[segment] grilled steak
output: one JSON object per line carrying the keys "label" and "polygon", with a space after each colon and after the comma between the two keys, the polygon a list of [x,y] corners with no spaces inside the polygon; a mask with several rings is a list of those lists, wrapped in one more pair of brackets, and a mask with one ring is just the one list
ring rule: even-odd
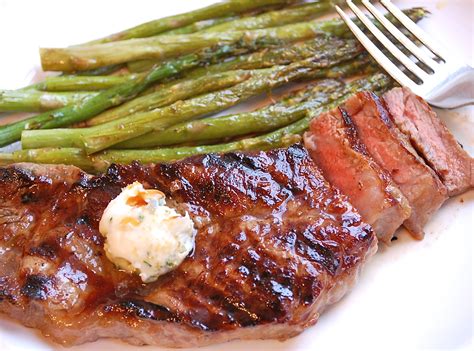
{"label": "grilled steak", "polygon": [[[370,227],[340,193],[326,182],[304,148],[294,146],[286,149],[248,154],[234,153],[196,157],[171,164],[144,166],[135,163],[129,166],[112,165],[105,174],[92,177],[73,167],[34,166],[22,164],[0,169],[0,268],[0,310],[27,325],[39,329],[55,341],[69,345],[92,341],[102,337],[118,337],[135,344],[151,344],[178,347],[196,346],[236,339],[289,338],[315,323],[324,307],[339,300],[354,282],[363,263],[376,250],[376,239]],[[195,249],[177,269],[159,278],[156,282],[144,285],[137,277],[117,270],[104,254],[102,237],[98,231],[98,223],[105,207],[125,186],[139,180],[147,188],[158,188],[172,200],[166,202],[182,212],[187,210],[198,228]]]}
{"label": "grilled steak", "polygon": [[446,189],[433,170],[426,165],[409,143],[404,136],[392,122],[383,102],[374,93],[361,92],[348,99],[344,106],[350,119],[374,160],[389,173],[409,202],[412,210],[410,218],[404,223],[411,234],[418,238],[423,238],[423,227],[427,222],[432,214],[440,207],[447,197]]}
{"label": "grilled steak", "polygon": [[345,115],[345,111],[337,108],[329,112],[321,114],[312,120],[309,132],[305,134],[305,146],[309,149],[313,159],[322,171],[325,178],[349,197],[350,201],[360,212],[364,220],[372,225],[379,239],[387,243],[392,239],[394,233],[410,215],[411,210],[406,199],[397,187],[393,185],[390,176],[384,172],[368,154],[364,144],[358,137],[357,132]]}
{"label": "grilled steak", "polygon": [[414,94],[408,88],[397,88],[387,92],[384,96],[384,100],[389,111],[395,123],[402,132],[408,136],[412,144],[416,150],[424,159],[430,167],[434,169],[446,187],[450,196],[453,196],[464,192],[474,186],[474,161],[459,144],[444,124],[425,101]]}

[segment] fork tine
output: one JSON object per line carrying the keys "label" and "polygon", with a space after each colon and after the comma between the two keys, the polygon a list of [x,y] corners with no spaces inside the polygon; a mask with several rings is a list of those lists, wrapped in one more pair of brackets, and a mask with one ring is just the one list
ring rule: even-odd
{"label": "fork tine", "polygon": [[437,43],[433,40],[416,24],[407,16],[399,9],[388,0],[381,0],[382,5],[396,18],[420,41],[431,51],[440,58],[446,61],[445,50]]}
{"label": "fork tine", "polygon": [[373,23],[351,0],[346,0],[347,4],[350,8],[361,21],[367,28],[380,42],[386,49],[408,69],[417,76],[424,81],[428,78],[428,74],[419,67],[407,56],[390,41]]}
{"label": "fork tine", "polygon": [[344,21],[349,27],[350,29],[357,38],[371,55],[387,72],[390,75],[402,85],[407,87],[416,93],[417,89],[419,86],[414,82],[384,55],[380,49],[375,46],[372,42],[359,28],[345,13],[339,6],[335,6],[336,10]]}
{"label": "fork tine", "polygon": [[373,6],[369,0],[362,0],[363,5],[367,8],[370,12],[395,38],[417,58],[426,65],[434,70],[439,64],[435,61],[425,52],[418,47],[403,33],[396,27],[378,10]]}

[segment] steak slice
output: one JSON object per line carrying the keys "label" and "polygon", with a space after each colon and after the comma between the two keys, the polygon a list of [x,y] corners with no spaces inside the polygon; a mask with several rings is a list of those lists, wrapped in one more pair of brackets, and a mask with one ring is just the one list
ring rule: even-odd
{"label": "steak slice", "polygon": [[415,149],[438,175],[448,190],[448,195],[452,196],[463,193],[474,186],[474,161],[460,145],[455,138],[426,102],[406,88],[396,88],[384,94],[384,101],[396,125],[409,139]]}
{"label": "steak slice", "polygon": [[[134,344],[150,344],[175,347],[197,346],[237,339],[285,339],[296,335],[315,323],[324,307],[339,300],[354,283],[365,260],[375,252],[377,241],[371,229],[342,194],[328,184],[303,147],[294,146],[289,148],[257,153],[234,153],[194,157],[172,164],[111,166],[105,174],[93,177],[69,167],[34,166],[23,164],[0,169],[0,261],[0,310],[28,326],[37,328],[57,342],[69,345],[92,341],[102,337],[117,337]],[[147,188],[155,188],[167,193],[167,204],[190,214],[198,231],[194,250],[178,268],[149,284],[143,284],[137,276],[117,270],[104,254],[102,237],[98,231],[98,224],[105,207],[126,185],[138,180]]]}
{"label": "steak slice", "polygon": [[348,119],[343,110],[337,108],[329,112],[324,113],[313,119],[310,126],[310,131],[305,134],[304,141],[314,161],[322,171],[325,178],[349,197],[350,201],[359,211],[365,221],[371,225],[380,240],[389,243],[396,231],[410,215],[411,210],[406,199],[397,187],[393,185],[390,178],[367,153],[365,146],[358,137],[357,132]]}
{"label": "steak slice", "polygon": [[421,239],[423,235],[423,227],[427,222],[432,214],[438,209],[447,198],[446,189],[437,176],[416,153],[402,134],[392,122],[388,113],[383,103],[375,94],[367,92],[361,92],[348,99],[344,106],[352,122],[371,155],[377,163],[389,173],[409,202],[412,210],[410,218],[406,220],[404,224],[414,237]]}

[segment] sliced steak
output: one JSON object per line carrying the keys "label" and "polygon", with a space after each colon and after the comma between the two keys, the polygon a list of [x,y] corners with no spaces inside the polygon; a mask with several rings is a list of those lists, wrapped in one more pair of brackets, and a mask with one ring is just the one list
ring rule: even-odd
{"label": "sliced steak", "polygon": [[310,131],[305,134],[305,144],[314,160],[322,171],[325,178],[349,197],[350,201],[359,211],[365,221],[372,225],[379,239],[387,243],[392,239],[394,233],[410,215],[411,210],[406,199],[392,182],[390,178],[367,153],[365,146],[358,137],[355,129],[345,115],[343,110],[337,108],[329,112],[324,113],[313,119],[310,126]]}
{"label": "sliced steak", "polygon": [[[245,154],[235,153],[195,157],[172,164],[111,166],[105,174],[92,177],[69,167],[42,167],[20,164],[10,168],[0,168],[0,310],[28,326],[37,328],[57,342],[69,345],[82,343],[104,337],[117,337],[131,343],[183,347],[203,345],[235,339],[289,338],[315,323],[324,307],[339,300],[355,280],[366,259],[376,251],[376,240],[373,232],[343,195],[328,184],[303,147],[295,146],[287,149]],[[177,269],[159,278],[156,282],[143,285],[137,276],[117,270],[104,254],[102,237],[98,231],[98,223],[107,204],[127,185],[138,180],[147,188],[155,188],[167,193],[169,203],[179,211],[188,211],[198,230],[194,250]]]}
{"label": "sliced steak", "polygon": [[396,88],[384,94],[384,101],[396,125],[410,140],[412,145],[428,164],[439,176],[451,196],[463,193],[474,186],[474,161],[460,145],[455,138],[426,102],[406,88]]}
{"label": "sliced steak", "polygon": [[423,228],[433,213],[440,207],[447,197],[446,189],[437,176],[416,153],[404,136],[392,122],[382,101],[374,93],[362,92],[355,95],[346,101],[345,108],[360,137],[363,141],[374,160],[389,173],[409,202],[413,213],[405,223],[408,230],[417,238],[423,238]]}

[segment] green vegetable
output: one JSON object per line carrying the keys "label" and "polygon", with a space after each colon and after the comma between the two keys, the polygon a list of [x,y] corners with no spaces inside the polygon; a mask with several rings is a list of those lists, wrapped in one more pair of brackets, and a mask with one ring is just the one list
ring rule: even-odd
{"label": "green vegetable", "polygon": [[[262,91],[269,89],[264,88],[265,84],[264,80],[268,82],[274,80],[276,84],[273,87],[283,84],[289,81],[301,79],[336,78],[347,77],[363,73],[367,66],[369,61],[366,57],[361,57],[349,62],[336,66],[328,68],[320,68],[309,60],[295,63],[291,65],[278,68],[278,70],[290,72],[288,75],[281,76],[277,73],[273,78],[269,79],[268,78],[262,79]],[[115,144],[114,148],[146,148],[155,146],[161,131],[168,127],[154,125],[150,123],[149,127],[153,127],[153,131],[145,135],[128,140],[124,142]],[[184,115],[179,115],[180,119],[176,118],[176,114],[172,125],[192,119]],[[211,107],[217,101],[213,99],[209,99],[207,104]],[[192,107],[194,102],[190,100],[186,100],[190,102],[189,106],[191,111],[197,111]],[[188,106],[183,104],[178,107],[180,110]],[[191,114],[194,119],[198,114]],[[225,107],[229,107],[226,103]],[[181,119],[182,116],[186,118]],[[199,114],[204,115],[205,113]]]}
{"label": "green vegetable", "polygon": [[291,0],[226,0],[200,9],[177,15],[163,18],[148,22],[109,36],[89,43],[104,43],[135,38],[140,38],[153,36],[161,33],[186,26],[196,22],[215,18],[231,16],[241,13],[273,5],[282,5],[295,2]]}
{"label": "green vegetable", "polygon": [[[127,140],[132,139],[120,147],[148,147],[155,144],[155,134],[172,125],[203,115],[225,109],[247,98],[294,80],[324,77],[333,74],[332,68],[320,69],[318,64],[309,59],[286,66],[278,66],[271,69],[260,70],[249,79],[233,87],[187,100],[178,102],[166,107],[132,115],[90,128],[53,130],[49,131],[25,131],[22,136],[22,140],[25,145],[30,145],[34,143],[43,147],[48,146],[69,146],[82,147],[90,154]],[[349,73],[358,72],[368,63],[362,59],[346,64],[342,71]]]}
{"label": "green vegetable", "polygon": [[252,74],[247,71],[240,70],[236,71],[230,71],[206,75],[193,79],[186,79],[172,82],[161,87],[154,92],[134,99],[115,108],[107,110],[86,122],[87,127],[105,123],[120,118],[139,112],[150,111],[156,108],[166,106],[180,100],[183,100],[206,93],[215,91],[231,87],[248,79]]}
{"label": "green vegetable", "polygon": [[344,100],[355,92],[363,90],[369,90],[382,93],[392,85],[392,80],[382,74],[377,74],[368,78],[360,79],[348,84],[342,95],[339,91],[330,104],[310,110],[307,116],[294,123],[270,133],[251,138],[244,139],[224,144],[189,147],[166,148],[151,150],[110,150],[87,156],[83,150],[76,148],[51,148],[22,150],[11,153],[0,154],[0,163],[27,162],[45,163],[72,164],[90,171],[103,171],[112,163],[128,164],[134,161],[138,161],[142,163],[149,163],[168,162],[199,154],[228,152],[238,150],[262,150],[286,146],[301,139],[300,135],[307,129],[312,118],[341,104]]}
{"label": "green vegetable", "polygon": [[216,140],[243,135],[266,132],[279,128],[304,117],[308,109],[327,104],[340,91],[345,91],[345,86],[341,81],[331,80],[323,80],[318,82],[267,107],[256,110],[252,112],[246,112],[216,117],[210,117],[193,121],[181,123],[156,133],[155,146],[164,146],[184,143]]}
{"label": "green vegetable", "polygon": [[52,77],[48,77],[44,80],[34,85],[34,89],[45,91],[78,91],[76,90],[88,91],[103,90],[141,78],[146,74],[130,74],[111,76],[85,76],[71,75]]}
{"label": "green vegetable", "polygon": [[98,94],[95,93],[81,92],[55,92],[57,93],[42,92],[31,89],[29,90],[12,90],[0,91],[0,112],[11,111],[20,111],[29,112],[46,111],[63,107],[75,103],[80,103]]}
{"label": "green vegetable", "polygon": [[[307,39],[324,35],[351,36],[350,32],[342,20],[334,19],[333,20],[304,22],[279,27],[242,31],[199,33],[184,35],[167,35],[102,44],[64,48],[46,48],[40,49],[41,58],[43,69],[50,70],[71,71],[88,69],[147,58],[159,59],[161,60],[178,56],[208,47],[219,45],[230,45],[238,43],[246,47],[251,46],[266,46]],[[426,11],[422,9],[410,9],[405,12],[415,19],[424,16]]]}
{"label": "green vegetable", "polygon": [[264,13],[257,16],[250,16],[241,18],[228,22],[216,25],[206,29],[202,32],[220,32],[246,30],[275,27],[293,23],[311,20],[331,10],[334,6],[328,1],[322,2],[310,3],[298,6],[281,9]]}
{"label": "green vegetable", "polygon": [[212,51],[203,51],[197,54],[191,54],[166,62],[155,67],[147,74],[135,80],[116,86],[104,91],[93,97],[79,104],[70,105],[60,109],[45,113],[14,123],[0,127],[0,146],[4,146],[20,139],[22,131],[26,129],[45,129],[62,127],[81,122],[99,114],[107,109],[121,104],[133,98],[148,88],[151,84],[206,62],[210,62],[217,57],[228,54],[228,50],[232,51],[233,48],[224,46]]}

